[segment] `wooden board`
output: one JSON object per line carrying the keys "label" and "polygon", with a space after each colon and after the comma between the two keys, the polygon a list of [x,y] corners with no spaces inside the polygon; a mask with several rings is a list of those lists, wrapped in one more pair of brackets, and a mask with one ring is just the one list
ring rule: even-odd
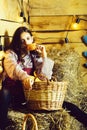
{"label": "wooden board", "polygon": [[30,16],[41,16],[56,15],[80,15],[82,14],[86,15],[87,13],[87,0],[48,0],[50,1],[44,0],[30,0],[29,2],[30,12]]}
{"label": "wooden board", "polygon": [[[46,31],[44,32],[49,31],[53,31],[51,32],[55,31],[53,32],[60,30],[74,30],[74,28],[72,28],[72,26],[75,22],[76,23],[77,16],[38,16],[40,17],[36,16],[34,17],[30,17],[30,29],[33,31]],[[81,20],[79,24],[76,25],[78,25],[78,29],[87,29],[87,21]],[[79,18],[87,19],[87,16],[79,16]]]}
{"label": "wooden board", "polygon": [[[33,32],[34,38],[35,38],[35,42],[40,43],[49,44],[53,44],[60,43],[61,44],[65,42],[66,34],[67,36],[67,37],[70,43],[78,43],[82,42],[81,37],[87,33],[83,30],[84,31],[74,31],[66,32],[68,31],[62,32],[46,32],[48,33],[44,32],[46,33],[42,32],[43,33],[39,32]],[[68,36],[67,34],[68,32]]]}

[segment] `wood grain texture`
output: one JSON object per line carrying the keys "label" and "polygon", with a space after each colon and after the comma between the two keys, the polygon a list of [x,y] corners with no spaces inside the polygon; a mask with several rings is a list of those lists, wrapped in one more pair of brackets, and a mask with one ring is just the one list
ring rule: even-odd
{"label": "wood grain texture", "polygon": [[62,1],[58,0],[53,1],[55,0],[48,0],[50,1],[45,0],[41,1],[43,0],[35,1],[37,0],[31,0],[29,1],[30,11],[30,15],[32,16],[36,16],[37,14],[37,16],[52,15],[79,15],[83,14],[86,15],[87,13],[86,9],[87,7],[87,1],[85,0],[60,0]]}

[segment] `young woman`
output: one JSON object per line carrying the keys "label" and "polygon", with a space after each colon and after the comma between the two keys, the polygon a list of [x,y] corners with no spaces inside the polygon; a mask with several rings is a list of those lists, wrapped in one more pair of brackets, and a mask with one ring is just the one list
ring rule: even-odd
{"label": "young woman", "polygon": [[[39,78],[43,78],[44,81],[45,75],[49,79],[51,78],[53,65],[54,63],[51,59],[47,58],[47,56],[46,51],[44,46],[35,44],[34,41],[32,34],[28,28],[24,27],[19,27],[15,32],[13,36],[12,42],[8,48],[5,53],[4,63],[4,73],[3,88],[7,89],[10,91],[11,95],[11,102],[12,106],[16,108],[17,107],[23,107],[23,103],[24,105],[26,102],[24,95],[23,88],[24,87],[27,89],[31,90],[34,82],[34,72]],[[49,65],[48,67],[46,66]],[[34,46],[31,46],[32,45]]]}

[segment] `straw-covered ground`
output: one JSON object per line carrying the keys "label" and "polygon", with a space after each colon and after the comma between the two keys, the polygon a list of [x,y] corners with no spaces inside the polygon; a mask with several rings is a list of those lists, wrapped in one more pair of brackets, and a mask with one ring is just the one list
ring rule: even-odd
{"label": "straw-covered ground", "polygon": [[[55,62],[53,70],[53,78],[54,76],[57,80],[58,81],[67,81],[68,83],[67,93],[65,99],[67,101],[73,103],[79,107],[82,110],[87,113],[87,83],[86,85],[83,81],[83,78],[81,77],[80,62],[81,58],[78,53],[76,53],[73,49],[67,48],[65,48],[60,51],[60,50],[58,51],[56,47],[53,48],[48,50],[48,56],[55,61],[53,62]],[[38,113],[33,112],[32,114],[33,114],[37,121],[38,126],[38,130],[86,130],[86,128],[79,122],[73,117],[70,116],[66,110],[62,110],[60,111],[50,112],[46,113],[44,112],[40,113],[36,112]],[[15,126],[11,126],[6,130],[22,130],[23,123],[25,115],[25,114],[18,112],[13,111],[9,111],[9,118],[11,118],[16,124]],[[28,124],[30,125],[28,126],[27,126],[26,130],[35,130],[35,128],[29,128],[31,125],[31,120]]]}

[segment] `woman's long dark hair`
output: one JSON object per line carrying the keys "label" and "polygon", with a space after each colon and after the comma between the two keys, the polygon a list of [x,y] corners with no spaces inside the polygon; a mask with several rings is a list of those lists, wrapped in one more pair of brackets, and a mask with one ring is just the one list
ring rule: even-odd
{"label": "woman's long dark hair", "polygon": [[[27,28],[23,26],[24,27],[19,27],[14,33],[13,38],[8,49],[10,49],[14,51],[18,56],[19,61],[21,57],[21,55],[22,53],[26,53],[26,46],[23,45],[20,37],[23,32],[28,32],[32,37],[32,35],[31,31]],[[24,47],[24,48],[23,49],[23,47]],[[25,52],[23,52],[23,51],[24,51]]]}

